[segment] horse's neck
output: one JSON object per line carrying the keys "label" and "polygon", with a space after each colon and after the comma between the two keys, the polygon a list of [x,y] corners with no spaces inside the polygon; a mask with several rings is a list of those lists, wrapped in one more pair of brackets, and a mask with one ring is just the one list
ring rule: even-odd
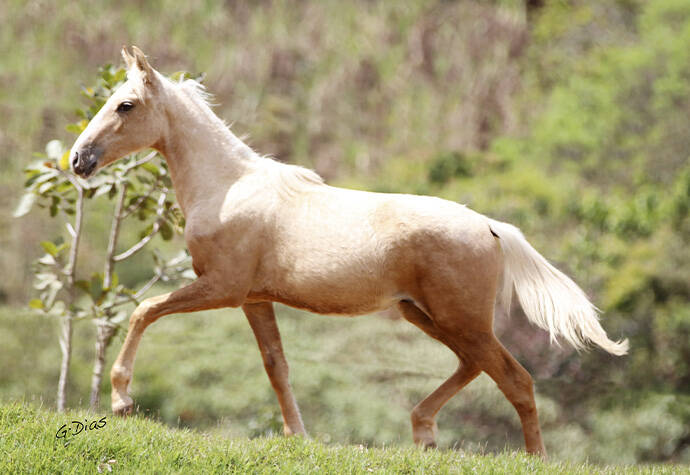
{"label": "horse's neck", "polygon": [[166,158],[178,201],[185,215],[199,203],[213,198],[213,194],[226,192],[229,187],[252,169],[258,157],[252,150],[233,134],[225,125],[209,108],[198,103],[190,98],[180,98],[181,102],[173,103],[168,111],[169,124],[168,133],[156,147]]}

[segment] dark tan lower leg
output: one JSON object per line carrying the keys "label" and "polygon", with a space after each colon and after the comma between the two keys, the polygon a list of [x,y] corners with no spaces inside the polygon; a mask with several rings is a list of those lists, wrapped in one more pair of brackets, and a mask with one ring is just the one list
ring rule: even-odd
{"label": "dark tan lower leg", "polygon": [[[411,415],[413,438],[418,446],[426,448],[435,447],[437,431],[436,416],[440,410],[448,401],[481,372],[479,368],[472,363],[461,363],[456,372],[414,408]],[[443,330],[439,329],[429,317],[412,302],[402,301],[397,305],[404,318],[418,327],[433,338],[443,343],[457,354],[457,348],[454,348],[452,341]]]}
{"label": "dark tan lower leg", "polygon": [[533,381],[530,375],[493,336],[492,339],[477,352],[475,360],[480,366],[497,384],[506,397],[516,409],[521,420],[527,452],[545,457],[546,453],[542,440],[533,389]]}
{"label": "dark tan lower leg", "polygon": [[301,434],[306,434],[298,406],[291,389],[288,376],[289,371],[287,362],[284,356],[279,330],[276,322],[272,303],[259,303],[255,304],[246,304],[242,307],[253,330],[261,353],[266,371],[277,396],[284,421],[284,435]]}
{"label": "dark tan lower leg", "polygon": [[478,368],[471,364],[461,364],[457,371],[439,387],[416,406],[411,413],[411,417],[413,432],[413,439],[417,445],[427,448],[436,446],[437,425],[435,419],[438,412],[446,403],[466,385],[474,379],[480,372]]}

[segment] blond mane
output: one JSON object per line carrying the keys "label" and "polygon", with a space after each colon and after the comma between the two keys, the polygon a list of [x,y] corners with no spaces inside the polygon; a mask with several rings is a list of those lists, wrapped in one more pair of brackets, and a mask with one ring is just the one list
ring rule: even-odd
{"label": "blond mane", "polygon": [[[257,158],[267,161],[279,187],[278,191],[288,198],[312,186],[324,185],[323,179],[314,171],[298,165],[290,164],[279,161],[268,155],[259,155],[244,142],[245,136],[241,139],[234,135],[226,122],[218,118],[223,124],[226,130],[238,141],[244,146]],[[196,80],[190,79],[185,79],[176,83],[171,81],[175,86],[193,100],[196,104],[212,113],[211,108],[217,105],[214,101],[214,96],[206,90],[205,86]]]}

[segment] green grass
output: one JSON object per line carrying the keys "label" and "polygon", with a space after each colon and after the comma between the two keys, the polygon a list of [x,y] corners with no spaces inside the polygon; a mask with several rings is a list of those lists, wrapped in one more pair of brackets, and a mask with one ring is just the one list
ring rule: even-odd
{"label": "green grass", "polygon": [[[401,450],[413,448],[409,416],[411,408],[440,384],[455,368],[456,360],[451,352],[406,322],[373,316],[356,318],[321,317],[277,305],[278,319],[291,372],[290,377],[308,432],[317,442],[331,444],[397,447]],[[236,309],[165,317],[148,329],[138,352],[132,391],[139,414],[175,428],[188,428],[231,439],[264,437],[282,433],[282,421],[276,398],[264,370],[254,338],[244,316]],[[546,448],[554,461],[630,464],[644,460],[652,462],[660,459],[643,459],[651,447],[671,443],[683,434],[683,424],[676,412],[684,403],[678,398],[651,399],[642,405],[626,404],[624,411],[574,410],[549,397],[542,388],[557,381],[536,377],[538,406]],[[0,346],[5,364],[0,365],[0,402],[23,401],[53,409],[60,355],[56,320],[8,307],[0,307]],[[458,394],[438,414],[440,449],[461,449],[469,453],[494,453],[513,452],[524,448],[518,416],[490,378],[483,375]],[[94,332],[90,321],[76,324],[68,400],[68,408],[84,408],[88,403]],[[102,389],[102,414],[109,414],[110,383],[106,374]],[[108,371],[123,341],[119,334],[109,351],[106,366]],[[590,392],[602,392],[607,389],[590,385]],[[674,461],[685,462],[688,455],[679,454]],[[557,358],[557,351],[551,348],[548,358]]]}
{"label": "green grass", "polygon": [[56,434],[63,424],[76,420],[93,420],[101,417],[82,410],[60,414],[30,405],[14,403],[0,406],[0,473],[87,473],[108,472],[108,464],[113,473],[382,473],[653,473],[680,473],[684,468],[671,465],[635,467],[563,463],[546,463],[522,453],[505,453],[491,456],[471,455],[461,451],[445,450],[422,451],[412,448],[366,448],[362,446],[327,445],[317,441],[295,437],[225,438],[183,429],[173,429],[139,416],[125,420],[108,416],[104,428],[82,432],[67,439],[57,439]]}

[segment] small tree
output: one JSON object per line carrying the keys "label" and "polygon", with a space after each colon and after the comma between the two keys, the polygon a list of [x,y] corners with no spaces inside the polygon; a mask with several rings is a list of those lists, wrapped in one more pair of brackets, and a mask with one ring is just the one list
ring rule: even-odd
{"label": "small tree", "polygon": [[[21,216],[29,212],[34,204],[47,209],[51,217],[65,222],[62,235],[41,244],[46,253],[34,263],[35,287],[40,295],[29,302],[30,307],[61,318],[60,345],[62,354],[56,406],[60,412],[65,408],[66,386],[71,358],[73,323],[75,319],[91,319],[96,325],[95,359],[91,386],[90,405],[94,410],[98,409],[106,351],[120,324],[129,314],[124,305],[130,303],[137,304],[148,289],[160,280],[192,278],[189,256],[184,251],[172,259],[164,260],[158,251],[153,250],[153,276],[136,290],[121,283],[115,269],[117,264],[131,258],[149,244],[155,235],[160,235],[164,241],[183,230],[184,222],[181,212],[175,204],[166,164],[156,152],[133,154],[102,171],[87,182],[69,172],[69,150],[59,140],[51,140],[46,147],[45,154],[39,154],[40,159],[26,168],[25,192],[14,215]],[[92,274],[88,280],[76,278],[77,261],[83,228],[85,200],[107,199],[113,202],[111,224],[107,247],[103,256],[103,272]],[[108,65],[100,69],[97,86],[81,90],[89,103],[86,108],[77,110],[80,121],[67,126],[67,131],[80,134],[112,93],[125,80],[125,70]],[[118,252],[123,221],[136,218],[140,222],[141,230],[138,241],[126,250]]]}

